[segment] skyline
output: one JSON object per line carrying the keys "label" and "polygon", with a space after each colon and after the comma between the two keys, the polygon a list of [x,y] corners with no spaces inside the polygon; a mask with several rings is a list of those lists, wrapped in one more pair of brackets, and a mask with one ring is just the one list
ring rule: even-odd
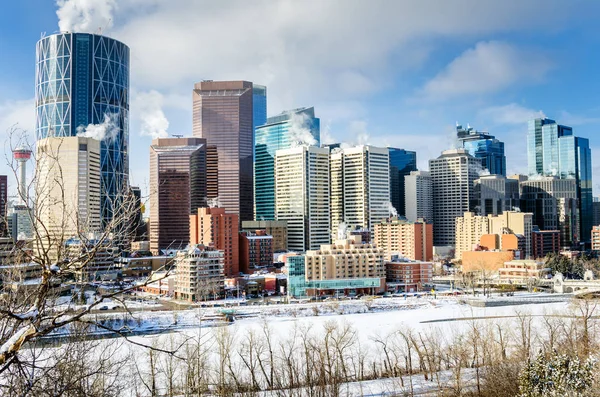
{"label": "skyline", "polygon": [[[202,80],[241,79],[268,86],[267,116],[303,106],[314,106],[322,121],[322,143],[337,141],[396,147],[416,151],[419,170],[428,170],[427,163],[452,146],[456,122],[487,131],[506,144],[507,174],[527,172],[526,150],[527,121],[542,114],[572,128],[577,136],[589,138],[592,151],[600,149],[600,139],[593,135],[600,117],[600,108],[592,97],[600,86],[590,77],[600,63],[600,58],[585,51],[595,43],[593,20],[600,6],[581,1],[585,8],[559,1],[507,2],[503,5],[470,3],[470,15],[464,16],[459,7],[431,1],[417,4],[345,2],[344,12],[335,14],[339,2],[308,2],[297,8],[290,2],[252,2],[252,6],[239,2],[144,1],[144,7],[134,7],[138,0],[79,2],[86,9],[73,11],[73,1],[61,1],[62,8],[51,2],[40,5],[31,0],[8,5],[1,24],[0,53],[9,54],[0,63],[0,129],[4,135],[7,127],[18,121],[33,137],[35,44],[42,32],[52,33],[60,27],[95,32],[102,26],[102,34],[122,41],[131,48],[131,103],[130,148],[132,185],[149,186],[148,151],[152,136],[162,133],[192,135],[192,84]],[[211,36],[210,32],[222,26],[229,26],[226,33]],[[83,23],[78,13],[87,14],[88,22]],[[594,193],[600,194],[600,183],[595,182]],[[9,179],[10,193],[17,182]],[[596,164],[594,173],[600,176],[600,164]],[[260,16],[270,23],[256,23]],[[427,133],[436,139],[421,139]],[[9,171],[2,163],[0,173]]]}

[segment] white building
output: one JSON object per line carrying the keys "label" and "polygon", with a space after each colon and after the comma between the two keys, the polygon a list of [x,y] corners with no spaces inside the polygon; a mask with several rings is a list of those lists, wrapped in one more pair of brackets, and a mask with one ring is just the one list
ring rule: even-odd
{"label": "white building", "polygon": [[352,148],[336,149],[330,154],[331,168],[331,201],[332,223],[332,236],[339,238],[345,238],[345,236],[337,236],[338,225],[343,221],[351,231],[357,228],[372,230],[373,225],[379,223],[390,216],[390,188],[389,165],[389,152],[388,148],[382,148],[365,145],[360,145]]}
{"label": "white building", "polygon": [[437,159],[430,160],[429,164],[433,185],[433,213],[434,235],[434,246],[453,246],[455,242],[455,218],[463,216],[464,212],[469,211],[470,203],[475,197],[473,185],[474,180],[478,178],[482,167],[480,160],[472,156],[464,149],[452,149],[444,151]]}
{"label": "white building", "polygon": [[175,293],[176,298],[189,301],[195,301],[211,299],[215,299],[223,295],[224,291],[224,251],[202,245],[195,245],[185,250],[179,251],[176,256],[175,263],[176,268]]}
{"label": "white building", "polygon": [[322,148],[310,146],[300,146],[295,148],[277,150],[275,161],[275,189],[276,193],[275,208],[275,216],[277,221],[286,221],[288,229],[288,249],[295,251],[305,251],[309,249],[318,249],[321,244],[330,244],[330,191],[329,148]]}
{"label": "white building", "polygon": [[410,174],[405,176],[405,214],[407,219],[412,222],[416,222],[419,218],[428,221],[433,221],[433,184],[430,172],[424,171],[411,171]]}

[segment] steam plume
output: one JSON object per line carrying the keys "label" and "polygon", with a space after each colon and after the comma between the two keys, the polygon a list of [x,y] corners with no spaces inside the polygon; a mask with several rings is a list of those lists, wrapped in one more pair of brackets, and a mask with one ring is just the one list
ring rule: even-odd
{"label": "steam plume", "polygon": [[168,132],[169,122],[162,109],[163,103],[163,95],[155,90],[152,90],[148,92],[140,92],[135,95],[134,104],[141,122],[140,133],[143,136],[149,136],[153,138],[164,138],[168,136]]}
{"label": "steam plume", "polygon": [[290,139],[292,146],[313,146],[317,144],[316,140],[313,136],[310,129],[310,119],[306,114],[302,113],[291,113],[290,124],[291,124],[289,129]]}
{"label": "steam plume", "polygon": [[117,4],[116,0],[57,0],[55,4],[59,7],[56,13],[59,20],[59,27],[60,31],[80,32],[95,32],[99,29],[107,29],[112,27],[113,23],[113,11],[117,8]]}
{"label": "steam plume", "polygon": [[118,114],[114,113],[105,113],[104,116],[104,121],[100,124],[90,124],[86,127],[82,126],[78,126],[76,130],[78,136],[96,139],[101,141],[107,139],[113,139],[119,131],[117,123]]}

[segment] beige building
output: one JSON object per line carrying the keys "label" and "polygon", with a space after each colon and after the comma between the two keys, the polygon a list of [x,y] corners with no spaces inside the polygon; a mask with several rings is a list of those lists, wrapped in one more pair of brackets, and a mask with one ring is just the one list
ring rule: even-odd
{"label": "beige building", "polygon": [[386,260],[391,260],[392,256],[401,256],[410,260],[425,261],[429,261],[433,259],[433,225],[422,220],[412,222],[396,218],[391,219],[374,225],[374,237],[373,242],[380,248],[384,250]]}
{"label": "beige building", "polygon": [[271,220],[267,221],[242,221],[242,229],[249,230],[264,230],[268,236],[269,235],[273,237],[273,252],[278,252],[287,251],[287,222],[283,221],[276,221]]}
{"label": "beige building", "polygon": [[352,239],[342,240],[338,240],[333,244],[321,245],[320,250],[310,250],[305,253],[305,277],[307,281],[314,281],[344,279],[375,278],[381,279],[380,287],[385,287],[384,251],[372,244],[362,243],[360,236],[352,236]]}
{"label": "beige building", "polygon": [[215,299],[222,296],[224,292],[224,254],[222,250],[218,250],[213,247],[201,245],[195,245],[183,251],[179,251],[175,259],[176,272],[175,289],[175,297],[179,299],[190,301],[195,301],[211,299]]}
{"label": "beige building", "polygon": [[543,261],[529,260],[513,260],[504,263],[504,266],[498,270],[499,276],[502,281],[522,282],[531,279],[546,279],[551,273],[551,269],[547,268]]}
{"label": "beige building", "polygon": [[36,206],[35,210],[39,217],[39,224],[38,230],[51,236],[52,243],[46,248],[57,255],[58,245],[62,246],[67,239],[83,236],[87,237],[102,230],[100,204],[101,200],[100,181],[100,141],[90,138],[75,136],[73,137],[54,137],[42,139],[37,142],[37,168],[38,178],[36,188]]}
{"label": "beige building", "polygon": [[471,212],[465,212],[462,217],[457,217],[455,221],[456,232],[455,233],[455,259],[462,259],[463,252],[472,251],[479,243],[482,236],[488,234],[495,234],[499,235],[508,234],[512,234],[523,235],[525,242],[525,257],[530,257],[531,251],[532,213],[507,211],[497,216],[490,215],[484,216],[478,216]]}

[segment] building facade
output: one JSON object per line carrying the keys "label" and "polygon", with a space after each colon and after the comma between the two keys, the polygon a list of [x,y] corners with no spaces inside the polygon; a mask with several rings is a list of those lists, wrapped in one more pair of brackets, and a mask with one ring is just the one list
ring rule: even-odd
{"label": "building facade", "polygon": [[405,216],[409,221],[414,222],[418,219],[423,219],[430,222],[433,222],[433,184],[431,174],[426,171],[411,171],[410,174],[405,176]]}
{"label": "building facade", "polygon": [[218,249],[223,251],[224,269],[224,274],[228,277],[236,276],[240,273],[239,260],[239,217],[235,214],[228,214],[224,208],[211,208],[206,207],[197,209],[197,214],[190,215],[189,219],[190,231],[190,245],[202,244],[206,246],[211,245]]}
{"label": "building facade", "polygon": [[551,253],[556,253],[560,252],[561,248],[560,239],[560,230],[540,230],[535,226],[532,232],[532,253],[531,258],[536,259],[544,258],[547,255]]}
{"label": "building facade", "polygon": [[266,92],[261,87],[254,94],[252,82],[244,81],[202,81],[194,85],[193,94],[193,136],[206,139],[209,152],[207,163],[207,171],[210,176],[208,187],[208,198],[218,199],[219,205],[225,208],[227,213],[239,215],[241,221],[253,220],[253,194],[254,190],[253,183],[254,115],[254,98],[261,99],[256,112],[262,111],[262,98],[265,98],[264,116],[260,119],[266,119]]}
{"label": "building facade", "polygon": [[254,220],[275,220],[275,155],[277,150],[285,149],[304,144],[315,146],[320,145],[320,119],[315,117],[314,107],[296,109],[284,112],[279,115],[268,118],[265,123],[258,126],[255,132],[254,157]]}
{"label": "building facade", "polygon": [[223,251],[210,246],[196,245],[177,253],[175,261],[176,272],[175,289],[175,298],[192,302],[218,298],[224,296],[224,264]]}
{"label": "building facade", "polygon": [[431,262],[408,260],[404,258],[395,257],[390,260],[385,262],[386,284],[387,290],[393,292],[414,292],[425,290],[425,285],[431,283],[433,276],[433,263]]}
{"label": "building facade", "polygon": [[190,241],[189,228],[189,216],[196,212],[198,208],[206,205],[206,140],[199,138],[160,138],[152,141],[150,148],[150,249],[154,254],[159,254],[161,250],[170,248],[179,249],[184,248]]}
{"label": "building facade", "polygon": [[301,252],[311,249],[318,249],[320,245],[330,243],[330,185],[329,162],[329,149],[310,146],[300,146],[294,148],[277,150],[276,154],[275,179],[276,203],[275,209],[276,221],[287,221],[288,249],[294,251]]}
{"label": "building facade", "polygon": [[494,137],[486,132],[480,132],[468,126],[465,130],[461,125],[457,125],[456,129],[457,133],[457,138],[460,143],[462,148],[466,149],[472,156],[480,160],[483,168],[488,170],[490,174],[494,174],[506,176],[506,159],[504,151],[504,143]]}
{"label": "building facade", "polygon": [[264,231],[266,235],[272,236],[273,252],[283,252],[287,251],[287,221],[242,221],[242,230],[260,230]]}
{"label": "building facade", "polygon": [[257,230],[253,232],[249,231],[241,231],[239,240],[240,266],[240,271],[246,274],[251,274],[258,270],[266,269],[273,266],[273,237],[266,234],[264,230]]}
{"label": "building facade", "polygon": [[8,208],[8,188],[7,175],[0,175],[0,237],[5,237],[9,236],[8,223],[7,224]]}
{"label": "building facade", "polygon": [[519,184],[516,179],[507,178],[501,175],[489,175],[487,176],[482,176],[478,179],[474,181],[475,197],[475,201],[473,207],[479,215],[485,216],[489,214],[496,216],[506,211],[520,210],[520,203]]}
{"label": "building facade", "polygon": [[464,149],[453,149],[444,151],[437,159],[430,160],[429,164],[433,185],[433,208],[434,246],[453,246],[455,242],[455,219],[470,210],[470,204],[475,197],[473,183],[478,178],[481,167],[481,161],[471,155]]}
{"label": "building facade", "polygon": [[405,187],[405,177],[412,172],[417,170],[417,165],[416,152],[412,151],[408,151],[398,148],[388,148],[389,154],[390,188],[390,200],[392,205],[396,210],[398,215],[405,216],[408,210],[408,207],[405,201],[406,200]]}
{"label": "building facade", "polygon": [[591,245],[591,249],[596,251],[600,251],[600,226],[594,226],[592,229],[591,236],[591,240],[592,244]]}
{"label": "building facade", "polygon": [[422,220],[412,222],[397,218],[393,218],[374,225],[374,241],[375,245],[384,251],[386,259],[389,260],[394,256],[400,256],[411,260],[424,261],[431,261],[433,258],[433,225]]}
{"label": "building facade", "polygon": [[67,137],[82,135],[100,140],[101,162],[102,219],[105,225],[113,218],[113,212],[120,209],[120,203],[123,195],[127,193],[129,169],[128,150],[129,142],[129,97],[130,51],[126,45],[114,39],[95,34],[66,32],[47,36],[37,42],[36,53],[35,93],[36,113],[36,136],[38,140],[49,137]]}

